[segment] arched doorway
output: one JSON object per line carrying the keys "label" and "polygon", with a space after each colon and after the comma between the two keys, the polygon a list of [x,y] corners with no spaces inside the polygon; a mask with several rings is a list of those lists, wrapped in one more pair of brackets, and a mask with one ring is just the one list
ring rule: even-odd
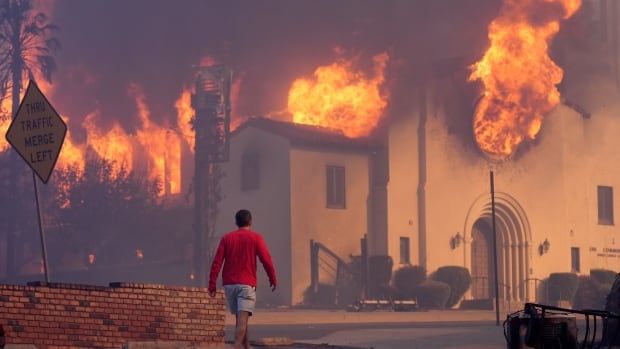
{"label": "arched doorway", "polygon": [[[531,254],[530,248],[531,234],[528,220],[523,209],[514,198],[507,193],[496,193],[495,203],[496,212],[497,258],[499,289],[500,299],[511,301],[527,301],[534,292],[527,281],[529,273]],[[471,296],[475,299],[488,299],[494,297],[493,244],[491,202],[488,194],[484,194],[477,199],[470,209],[466,219],[465,230],[465,242],[472,245],[465,248],[465,263],[472,275],[472,281]]]}

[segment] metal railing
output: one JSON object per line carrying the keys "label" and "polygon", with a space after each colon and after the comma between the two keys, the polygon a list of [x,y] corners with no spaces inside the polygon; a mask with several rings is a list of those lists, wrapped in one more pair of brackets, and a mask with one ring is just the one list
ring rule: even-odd
{"label": "metal railing", "polygon": [[[489,277],[483,276],[473,276],[472,279],[472,284],[471,289],[473,294],[475,288],[481,286],[476,284],[482,280],[482,289],[486,292],[482,292],[484,297],[485,293],[487,298],[492,300],[494,297],[492,288],[493,284],[489,283]],[[502,282],[499,282],[498,284],[504,295],[500,294],[500,301],[509,313],[511,310],[511,291],[512,289],[510,285]]]}
{"label": "metal railing", "polygon": [[[589,309],[578,310],[533,303],[525,303],[523,310],[510,314],[504,323],[504,335],[509,348],[520,348],[524,345],[544,348],[548,347],[593,348],[600,348],[604,346],[611,348],[615,346],[620,334],[620,315],[611,312]],[[585,324],[576,322],[576,315],[584,316]],[[569,330],[571,320],[569,316],[573,316],[574,331]],[[552,318],[556,317],[555,324],[551,321],[545,322],[545,318]],[[585,331],[578,331],[576,327],[585,325]],[[562,326],[563,330],[558,332],[553,330]],[[584,333],[583,338],[577,338],[580,333]],[[522,330],[525,326],[525,335]]]}
{"label": "metal railing", "polygon": [[[316,295],[319,291],[319,286],[320,272],[321,270],[331,276],[334,280],[334,285],[337,286],[345,275],[350,276],[356,275],[356,272],[349,267],[349,264],[334,252],[323,244],[314,240],[310,240],[310,251],[311,289]],[[338,304],[339,295],[338,294],[338,287],[336,287],[336,304]]]}
{"label": "metal railing", "polygon": [[[539,284],[543,285],[543,281],[542,279],[534,278],[526,278],[519,284],[519,288],[524,287],[525,287],[526,290],[525,295],[525,301],[534,301],[539,302],[539,291],[538,286]],[[532,292],[528,294],[527,290],[527,286],[530,281],[534,281],[533,298],[534,299],[530,299]],[[545,283],[545,302],[547,302],[549,298],[548,291],[548,287]]]}

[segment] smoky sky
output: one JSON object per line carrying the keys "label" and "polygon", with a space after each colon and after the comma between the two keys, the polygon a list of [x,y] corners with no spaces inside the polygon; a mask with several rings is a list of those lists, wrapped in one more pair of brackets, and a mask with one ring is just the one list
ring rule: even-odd
{"label": "smoky sky", "polygon": [[[61,29],[57,34],[64,48],[57,54],[58,73],[55,77],[54,102],[61,113],[70,117],[70,126],[78,127],[87,113],[98,110],[102,126],[114,120],[118,121],[129,131],[134,130],[138,120],[134,103],[126,91],[130,82],[143,86],[153,119],[174,121],[175,114],[174,103],[183,87],[191,83],[194,66],[206,55],[232,67],[237,77],[243,77],[236,111],[242,115],[259,115],[286,108],[287,90],[295,78],[312,73],[317,66],[331,63],[336,59],[335,47],[345,51],[344,56],[358,57],[360,62],[370,62],[370,57],[382,52],[389,52],[392,77],[427,75],[428,62],[461,56],[471,63],[479,56],[486,45],[486,28],[501,6],[501,0],[389,0],[263,0],[259,1],[147,0],[55,0],[53,20]],[[79,140],[79,128],[73,131]]]}

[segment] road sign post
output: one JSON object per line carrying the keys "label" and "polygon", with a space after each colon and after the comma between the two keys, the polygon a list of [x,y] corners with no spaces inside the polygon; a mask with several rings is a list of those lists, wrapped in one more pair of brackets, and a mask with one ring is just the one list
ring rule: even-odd
{"label": "road sign post", "polygon": [[39,229],[42,247],[42,255],[46,282],[50,282],[43,221],[40,204],[38,185],[36,175],[40,178],[43,183],[47,183],[58,159],[67,130],[67,126],[43,94],[34,81],[30,80],[29,84],[15,116],[6,134],[6,138],[9,143],[31,168],[33,172],[33,181]]}

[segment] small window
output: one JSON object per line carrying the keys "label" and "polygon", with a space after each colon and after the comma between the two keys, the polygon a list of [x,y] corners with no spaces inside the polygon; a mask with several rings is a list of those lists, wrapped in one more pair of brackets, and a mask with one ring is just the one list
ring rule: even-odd
{"label": "small window", "polygon": [[409,237],[400,237],[400,264],[410,264],[410,241]]}
{"label": "small window", "polygon": [[572,247],[571,250],[571,271],[575,273],[579,273],[580,271],[580,249],[577,247]]}
{"label": "small window", "polygon": [[344,209],[346,208],[346,190],[345,171],[345,167],[341,166],[334,166],[328,165],[326,168],[326,188],[327,208]]}
{"label": "small window", "polygon": [[259,189],[260,177],[259,158],[258,153],[253,152],[243,153],[241,167],[241,190],[244,191],[255,190]]}
{"label": "small window", "polygon": [[598,223],[601,225],[614,225],[613,208],[613,188],[609,186],[598,186],[597,194],[598,200]]}

